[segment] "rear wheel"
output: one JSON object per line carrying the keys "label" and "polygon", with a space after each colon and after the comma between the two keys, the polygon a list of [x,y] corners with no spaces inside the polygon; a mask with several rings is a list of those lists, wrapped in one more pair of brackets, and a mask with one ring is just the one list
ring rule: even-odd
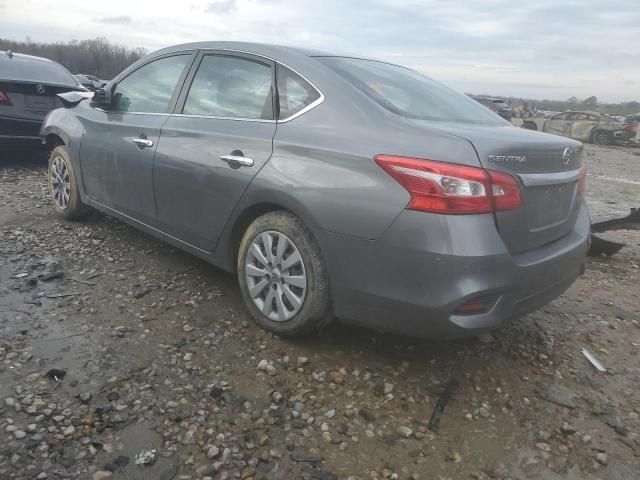
{"label": "rear wheel", "polygon": [[287,212],[270,212],[256,219],[248,228],[240,244],[237,266],[238,279],[242,295],[249,312],[260,326],[281,336],[290,337],[300,336],[319,329],[331,321],[330,298],[328,276],[321,253],[309,229],[295,216]]}
{"label": "rear wheel", "polygon": [[68,150],[64,145],[59,145],[53,149],[49,160],[48,175],[48,180],[50,195],[56,212],[67,219],[77,219],[85,216],[91,212],[91,209],[81,201],[76,177]]}
{"label": "rear wheel", "polygon": [[608,132],[600,130],[599,130],[593,133],[592,140],[594,144],[603,145],[610,145],[611,143],[611,134]]}

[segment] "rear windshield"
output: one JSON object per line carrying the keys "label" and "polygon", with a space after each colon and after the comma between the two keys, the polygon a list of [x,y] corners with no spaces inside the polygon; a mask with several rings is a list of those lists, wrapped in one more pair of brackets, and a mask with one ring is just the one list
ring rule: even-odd
{"label": "rear windshield", "polygon": [[70,86],[78,86],[78,82],[73,77],[64,67],[57,63],[44,61],[16,54],[10,59],[5,52],[0,52],[0,79],[5,80],[21,81],[43,83],[55,85]]}
{"label": "rear windshield", "polygon": [[475,101],[442,85],[415,71],[402,67],[375,61],[342,57],[318,57],[322,61],[382,106],[395,113],[409,118],[440,121],[445,121],[492,125],[502,125],[505,121]]}

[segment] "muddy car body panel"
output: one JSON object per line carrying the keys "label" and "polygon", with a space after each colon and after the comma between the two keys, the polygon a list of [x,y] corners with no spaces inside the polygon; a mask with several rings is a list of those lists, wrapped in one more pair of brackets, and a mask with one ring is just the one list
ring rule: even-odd
{"label": "muddy car body panel", "polygon": [[[285,210],[294,214],[310,229],[319,246],[329,274],[333,313],[340,319],[386,330],[426,336],[458,336],[501,325],[555,298],[581,274],[588,241],[589,221],[578,179],[583,168],[579,142],[517,129],[470,99],[424,80],[437,95],[454,96],[442,115],[454,112],[464,118],[452,122],[436,118],[411,118],[389,108],[350,76],[354,72],[397,78],[407,72],[409,83],[424,81],[415,72],[386,64],[285,47],[225,42],[206,42],[166,48],[143,59],[107,84],[105,96],[117,97],[130,75],[157,60],[168,59],[161,72],[172,72],[174,85],[166,111],[150,113],[112,110],[113,98],[105,104],[85,100],[48,116],[41,132],[49,142],[71,142],[83,202],[111,214],[227,270],[235,271],[238,244],[249,222],[268,211]],[[466,214],[407,209],[414,195],[377,163],[388,157],[429,162],[486,175],[490,170],[512,179],[523,205],[511,210]],[[208,115],[189,107],[189,96],[201,87],[197,79],[199,68],[219,68],[227,62],[235,62],[233,70],[245,68],[245,78],[274,92],[273,103],[265,103],[258,118],[230,118],[224,115]],[[308,98],[307,106],[287,113],[284,94],[286,88]],[[491,157],[527,157],[520,164],[490,162]],[[483,302],[483,308],[470,314],[461,306]],[[220,108],[220,97],[207,97],[207,108]],[[278,85],[277,77],[291,79],[289,87]],[[574,153],[568,162],[563,161],[566,149]],[[137,100],[131,89],[127,94],[133,105]],[[249,111],[256,106],[245,102],[242,107]]]}
{"label": "muddy car body panel", "polygon": [[523,127],[529,129],[562,136],[585,142],[593,143],[608,144],[627,140],[627,134],[624,129],[624,125],[608,115],[601,114],[597,112],[585,111],[566,111],[548,118],[529,118],[523,121]]}

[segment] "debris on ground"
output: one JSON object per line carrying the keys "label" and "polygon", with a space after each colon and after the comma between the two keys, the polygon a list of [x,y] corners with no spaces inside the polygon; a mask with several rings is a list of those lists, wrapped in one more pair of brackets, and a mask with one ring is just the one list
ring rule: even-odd
{"label": "debris on ground", "polygon": [[148,450],[143,450],[136,454],[135,459],[135,465],[150,465],[156,462],[157,455],[157,449],[146,449]]}
{"label": "debris on ground", "polygon": [[584,348],[581,351],[582,353],[597,371],[604,372],[608,371],[606,369],[600,362],[591,352]]}

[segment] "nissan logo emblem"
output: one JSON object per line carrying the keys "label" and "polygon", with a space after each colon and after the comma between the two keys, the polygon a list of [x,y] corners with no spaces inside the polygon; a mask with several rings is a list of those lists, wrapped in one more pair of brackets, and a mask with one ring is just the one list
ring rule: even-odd
{"label": "nissan logo emblem", "polygon": [[41,95],[45,93],[45,88],[42,84],[38,84],[36,87],[36,92]]}

